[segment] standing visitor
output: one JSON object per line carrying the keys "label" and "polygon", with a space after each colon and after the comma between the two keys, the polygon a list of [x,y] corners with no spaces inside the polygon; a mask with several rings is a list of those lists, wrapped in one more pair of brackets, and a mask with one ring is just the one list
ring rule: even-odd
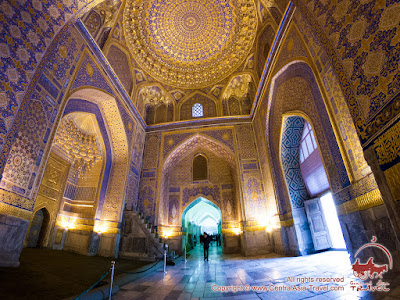
{"label": "standing visitor", "polygon": [[209,248],[210,238],[207,234],[207,233],[204,232],[203,242],[204,252],[204,260],[207,260],[208,261]]}

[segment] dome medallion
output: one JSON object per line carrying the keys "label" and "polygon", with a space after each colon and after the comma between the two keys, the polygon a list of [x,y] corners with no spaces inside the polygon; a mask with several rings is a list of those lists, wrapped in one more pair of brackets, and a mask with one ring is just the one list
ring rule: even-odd
{"label": "dome medallion", "polygon": [[251,48],[255,39],[257,23],[256,9],[253,0],[128,0],[124,13],[124,30],[128,46],[138,64],[147,72],[158,80],[166,84],[183,88],[201,88],[218,82],[231,74],[243,62]]}

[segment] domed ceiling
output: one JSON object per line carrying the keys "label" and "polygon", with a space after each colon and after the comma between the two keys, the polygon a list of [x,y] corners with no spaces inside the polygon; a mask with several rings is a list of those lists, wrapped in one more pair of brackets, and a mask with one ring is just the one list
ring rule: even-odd
{"label": "domed ceiling", "polygon": [[124,12],[124,31],[128,46],[136,62],[146,71],[158,80],[169,85],[181,88],[200,88],[214,84],[225,78],[238,68],[248,54],[253,44],[257,30],[257,12],[253,0],[136,0],[127,2]]}

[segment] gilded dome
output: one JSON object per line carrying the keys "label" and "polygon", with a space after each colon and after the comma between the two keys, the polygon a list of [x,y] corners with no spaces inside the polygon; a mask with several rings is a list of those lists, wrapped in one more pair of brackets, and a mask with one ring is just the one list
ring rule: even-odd
{"label": "gilded dome", "polygon": [[245,59],[253,44],[257,29],[257,18],[255,5],[253,0],[136,0],[127,2],[124,13],[124,30],[128,46],[138,64],[152,76],[163,83],[183,88],[200,88],[216,83],[231,74]]}

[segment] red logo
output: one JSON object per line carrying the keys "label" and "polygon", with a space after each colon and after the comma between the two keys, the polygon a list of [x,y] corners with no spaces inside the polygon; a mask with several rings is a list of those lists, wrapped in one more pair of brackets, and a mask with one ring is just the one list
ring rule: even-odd
{"label": "red logo", "polygon": [[370,247],[377,248],[384,252],[388,259],[388,264],[379,265],[374,262],[374,258],[371,256],[365,264],[361,263],[359,258],[357,258],[355,263],[352,266],[354,276],[364,281],[368,278],[372,280],[375,279],[380,279],[374,286],[371,281],[364,286],[359,284],[355,284],[358,286],[352,286],[353,291],[355,287],[358,291],[360,290],[383,291],[390,291],[386,286],[390,284],[382,281],[382,275],[389,270],[393,268],[393,261],[392,256],[389,250],[384,246],[378,243],[376,243],[377,239],[374,235],[371,242],[366,244],[359,248],[355,255],[355,257],[363,250]]}
{"label": "red logo", "polygon": [[[370,258],[366,264],[362,264],[359,262],[359,258],[358,257],[356,261],[352,266],[354,275],[362,280],[366,280],[369,276],[370,279],[379,278],[377,277],[382,278],[382,274],[387,272],[388,270],[388,266],[387,264],[383,265],[379,265],[375,264],[372,257],[370,257]],[[376,273],[376,277],[374,277],[375,275]]]}

